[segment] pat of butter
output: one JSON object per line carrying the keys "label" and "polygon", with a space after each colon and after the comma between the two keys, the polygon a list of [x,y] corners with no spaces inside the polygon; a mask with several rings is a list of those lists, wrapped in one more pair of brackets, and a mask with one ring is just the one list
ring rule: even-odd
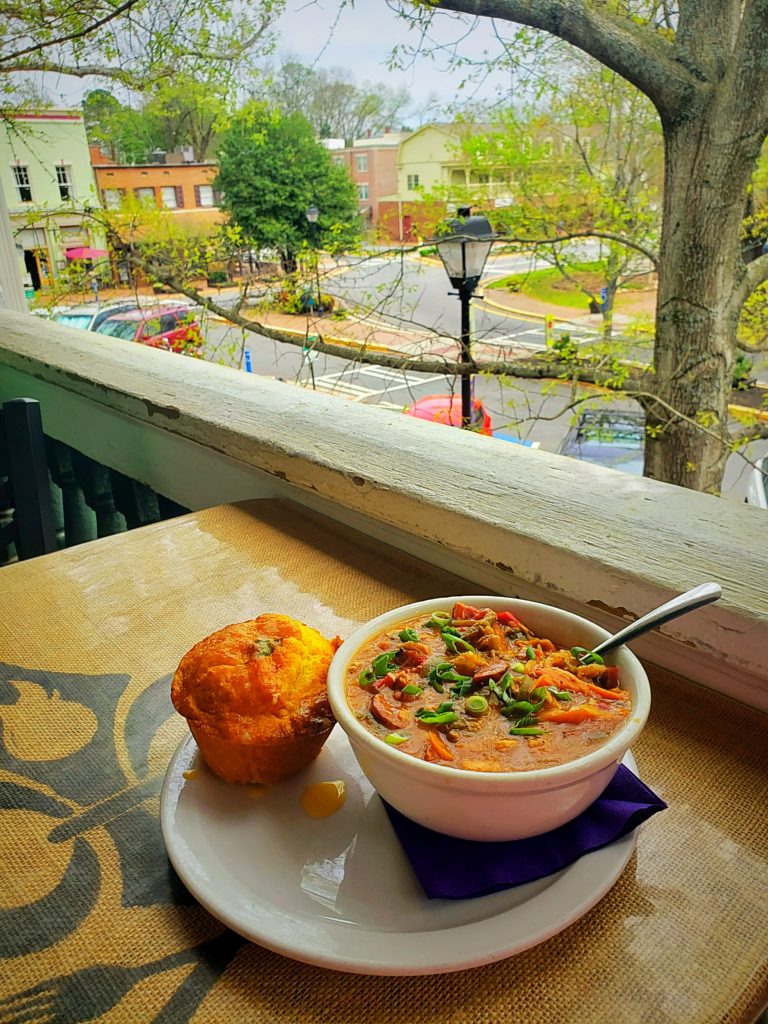
{"label": "pat of butter", "polygon": [[346,797],[345,784],[341,779],[313,784],[304,791],[301,798],[301,806],[305,813],[312,818],[324,818],[336,812],[344,803]]}

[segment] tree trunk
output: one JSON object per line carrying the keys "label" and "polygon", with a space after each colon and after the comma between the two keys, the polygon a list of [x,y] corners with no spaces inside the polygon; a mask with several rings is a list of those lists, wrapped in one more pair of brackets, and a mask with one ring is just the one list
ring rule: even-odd
{"label": "tree trunk", "polygon": [[755,159],[753,140],[740,145],[737,126],[712,109],[673,125],[665,125],[665,185],[654,360],[659,402],[652,401],[646,409],[650,435],[646,444],[645,475],[696,490],[718,493],[728,450],[726,443],[727,409],[736,349],[735,340],[740,304],[735,291],[744,273],[740,236],[745,197]]}
{"label": "tree trunk", "polygon": [[285,275],[288,276],[296,274],[298,266],[295,254],[291,252],[281,251],[280,254],[280,260],[282,269]]}

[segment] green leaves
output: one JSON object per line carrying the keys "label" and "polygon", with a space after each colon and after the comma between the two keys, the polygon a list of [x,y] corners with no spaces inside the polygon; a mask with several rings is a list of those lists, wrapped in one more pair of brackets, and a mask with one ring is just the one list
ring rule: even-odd
{"label": "green leaves", "polygon": [[[284,115],[252,101],[234,115],[227,130],[222,133],[219,155],[220,168],[216,186],[224,192],[226,208],[254,246],[277,249],[286,261],[294,260],[302,248],[310,243],[323,247],[331,243],[338,251],[355,243],[360,232],[355,188],[344,168],[333,164],[327,149],[317,142],[310,124],[299,114]],[[305,212],[310,205],[316,205],[320,211],[317,227],[317,239],[313,238]]]}

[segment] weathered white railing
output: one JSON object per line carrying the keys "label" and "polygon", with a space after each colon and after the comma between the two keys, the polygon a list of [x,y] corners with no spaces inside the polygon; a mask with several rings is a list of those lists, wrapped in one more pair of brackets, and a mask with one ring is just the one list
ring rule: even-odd
{"label": "weathered white railing", "polygon": [[3,311],[0,315],[0,400],[23,396],[40,399],[46,433],[192,509],[259,496],[285,496],[468,578],[480,592],[486,589],[557,603],[613,628],[692,585],[711,579],[721,582],[725,596],[719,603],[678,620],[633,645],[638,654],[692,680],[768,710],[768,516],[762,511],[518,446],[453,430],[215,365],[40,321],[30,316]]}

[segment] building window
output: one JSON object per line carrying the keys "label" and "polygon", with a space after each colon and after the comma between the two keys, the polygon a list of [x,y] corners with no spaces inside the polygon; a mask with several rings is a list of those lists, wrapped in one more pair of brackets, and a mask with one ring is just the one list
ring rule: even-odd
{"label": "building window", "polygon": [[368,183],[358,183],[357,188],[358,200],[368,200],[369,196],[369,188]]}
{"label": "building window", "polygon": [[161,199],[163,207],[170,209],[176,209],[178,205],[176,189],[174,186],[163,186],[161,189]]}
{"label": "building window", "polygon": [[211,207],[215,206],[213,189],[211,185],[196,185],[195,188],[196,206],[201,207]]}
{"label": "building window", "polygon": [[103,200],[104,204],[107,209],[119,209],[121,202],[120,190],[112,188],[113,189],[104,189],[102,192]]}
{"label": "building window", "polygon": [[69,166],[59,164],[55,167],[58,187],[61,200],[67,202],[75,199],[74,186],[72,179],[71,170]]}
{"label": "building window", "polygon": [[18,196],[20,202],[32,202],[32,194],[28,170],[27,166],[22,166],[17,164],[12,167],[13,174]]}
{"label": "building window", "polygon": [[488,173],[475,171],[470,171],[470,182],[474,184],[488,184],[490,180]]}
{"label": "building window", "polygon": [[368,158],[367,154],[356,155],[356,170],[359,172],[366,172],[368,169]]}
{"label": "building window", "polygon": [[332,161],[335,165],[342,166],[345,164],[345,158],[341,155],[337,155],[332,158]]}
{"label": "building window", "polygon": [[407,186],[408,190],[412,190],[416,189],[419,185],[419,174],[407,174]]}
{"label": "building window", "polygon": [[153,187],[140,187],[134,189],[134,194],[139,201],[144,204],[155,202],[155,192]]}

